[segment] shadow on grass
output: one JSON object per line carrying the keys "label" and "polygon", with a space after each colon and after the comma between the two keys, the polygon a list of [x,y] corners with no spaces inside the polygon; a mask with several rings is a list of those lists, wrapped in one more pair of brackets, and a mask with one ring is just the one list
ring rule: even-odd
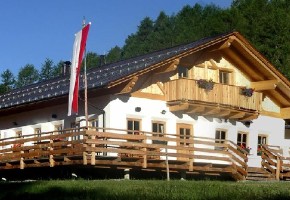
{"label": "shadow on grass", "polygon": [[43,182],[39,182],[19,183],[1,183],[0,186],[1,187],[0,191],[0,199],[14,200],[53,200],[60,199],[64,200],[69,199],[69,200],[80,199],[97,199],[95,200],[102,199],[137,199],[130,194],[126,195],[124,193],[122,197],[116,195],[109,190],[109,188],[103,187],[97,187],[89,188],[81,187],[77,188],[73,187],[72,188],[68,187],[56,186],[48,186],[47,188],[43,187],[39,188],[39,184]]}

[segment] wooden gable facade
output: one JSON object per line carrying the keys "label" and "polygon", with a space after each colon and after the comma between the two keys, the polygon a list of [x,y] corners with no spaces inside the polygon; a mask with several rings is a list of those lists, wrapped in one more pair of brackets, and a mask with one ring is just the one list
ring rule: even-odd
{"label": "wooden gable facade", "polygon": [[[137,97],[153,99],[158,99],[166,101],[171,112],[181,111],[189,114],[194,113],[198,115],[228,119],[232,119],[238,121],[247,121],[255,119],[260,115],[271,116],[283,119],[290,119],[290,85],[289,81],[238,33],[234,32],[215,39],[207,43],[188,50],[169,59],[163,61],[157,65],[143,71],[143,70],[113,82],[107,87],[110,88],[122,84],[118,93]],[[208,84],[210,88],[203,88],[202,84]]]}

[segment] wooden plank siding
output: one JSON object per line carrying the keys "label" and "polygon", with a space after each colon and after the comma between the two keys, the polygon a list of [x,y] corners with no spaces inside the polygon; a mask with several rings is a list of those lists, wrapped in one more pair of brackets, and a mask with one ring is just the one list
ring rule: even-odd
{"label": "wooden plank siding", "polygon": [[[189,173],[194,171],[201,172],[213,172],[226,173],[237,179],[245,179],[247,172],[247,153],[232,142],[225,140],[224,143],[216,143],[215,139],[191,136],[185,139],[176,134],[165,134],[161,136],[157,136],[153,133],[140,131],[140,135],[133,135],[127,134],[128,130],[112,129],[104,129],[80,128],[80,129],[61,130],[61,134],[55,134],[55,132],[41,133],[40,138],[33,135],[23,136],[23,138],[6,138],[0,140],[0,170],[13,169],[17,168],[24,169],[28,167],[41,167],[48,166],[53,167],[59,165],[91,165],[97,167],[137,168],[149,170],[165,170],[166,157],[168,158],[170,171],[177,171],[184,170]],[[75,136],[79,136],[77,140],[71,140]],[[152,140],[160,142],[153,145]],[[186,145],[178,145],[183,141]]]}

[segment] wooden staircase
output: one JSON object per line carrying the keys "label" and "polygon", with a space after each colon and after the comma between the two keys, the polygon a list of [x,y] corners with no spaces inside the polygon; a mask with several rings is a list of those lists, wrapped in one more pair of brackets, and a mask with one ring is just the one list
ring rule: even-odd
{"label": "wooden staircase", "polygon": [[253,181],[274,181],[276,180],[275,175],[274,175],[265,169],[264,168],[252,167],[248,167],[247,171],[248,173],[246,179],[246,180]]}

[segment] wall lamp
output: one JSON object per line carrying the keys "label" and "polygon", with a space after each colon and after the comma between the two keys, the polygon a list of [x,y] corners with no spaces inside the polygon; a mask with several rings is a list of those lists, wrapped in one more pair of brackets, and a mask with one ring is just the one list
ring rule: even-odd
{"label": "wall lamp", "polygon": [[135,112],[140,112],[141,111],[141,107],[135,107]]}

